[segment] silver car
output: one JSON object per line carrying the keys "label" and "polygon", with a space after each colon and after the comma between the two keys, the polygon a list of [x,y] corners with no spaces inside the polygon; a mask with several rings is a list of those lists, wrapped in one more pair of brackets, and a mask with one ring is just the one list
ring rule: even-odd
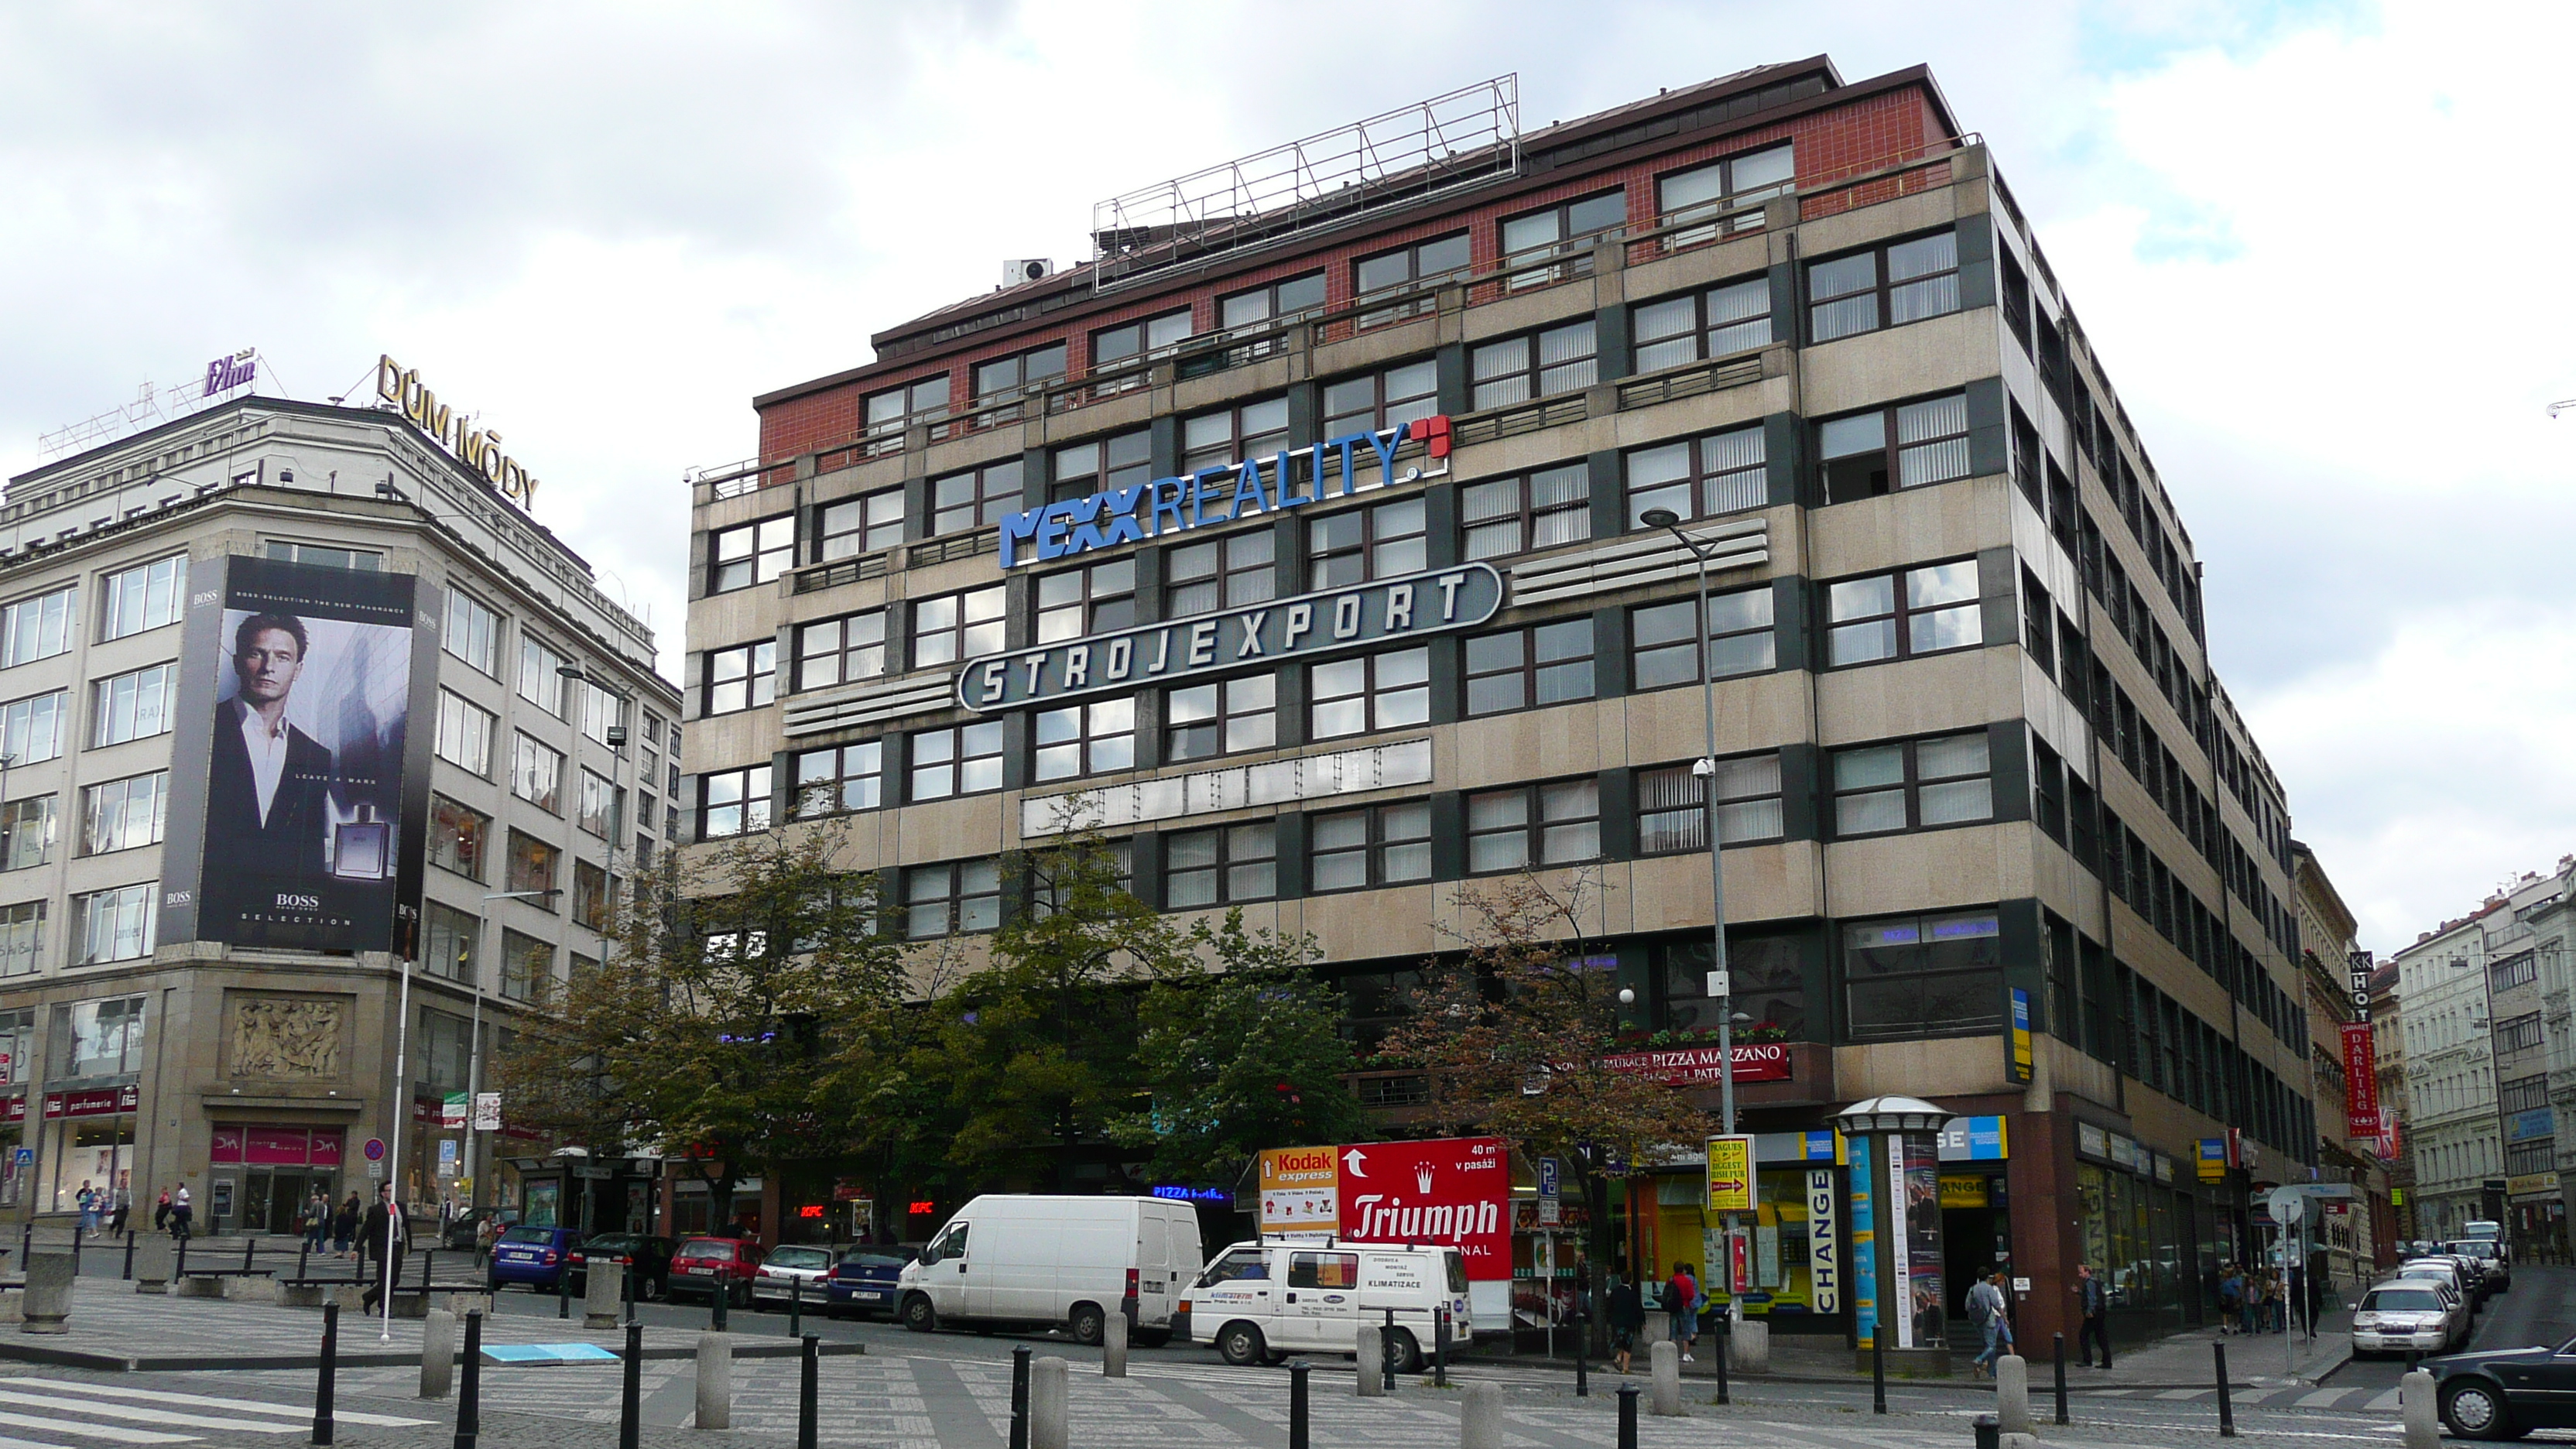
{"label": "silver car", "polygon": [[2402,1278],[2432,1279],[2443,1283],[2465,1302],[2473,1301],[2474,1283],[2466,1269],[2458,1263],[2439,1257],[2422,1257],[2407,1260],[2398,1267],[2395,1276]]}
{"label": "silver car", "polygon": [[2367,1291],[2353,1317],[2352,1345],[2355,1358],[2374,1354],[2412,1351],[2439,1355],[2466,1338],[2466,1303],[2441,1282],[2421,1277],[2402,1277],[2377,1283]]}
{"label": "silver car", "polygon": [[825,1281],[836,1261],[836,1254],[823,1247],[791,1245],[774,1248],[761,1262],[751,1285],[754,1304],[775,1304],[783,1308],[798,1291],[793,1285],[801,1283],[802,1302],[817,1312],[828,1306]]}

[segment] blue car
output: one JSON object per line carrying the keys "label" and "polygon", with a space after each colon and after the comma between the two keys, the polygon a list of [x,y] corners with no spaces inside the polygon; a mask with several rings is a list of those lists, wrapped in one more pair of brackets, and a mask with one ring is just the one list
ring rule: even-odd
{"label": "blue car", "polygon": [[580,1246],[583,1238],[576,1230],[560,1227],[534,1227],[521,1225],[506,1229],[495,1242],[488,1272],[489,1286],[495,1291],[509,1284],[522,1284],[532,1291],[553,1292],[568,1269],[572,1251]]}
{"label": "blue car", "polygon": [[831,1317],[886,1315],[891,1317],[897,1301],[897,1281],[902,1268],[916,1256],[912,1249],[889,1248],[852,1250],[834,1266],[825,1282],[827,1311]]}

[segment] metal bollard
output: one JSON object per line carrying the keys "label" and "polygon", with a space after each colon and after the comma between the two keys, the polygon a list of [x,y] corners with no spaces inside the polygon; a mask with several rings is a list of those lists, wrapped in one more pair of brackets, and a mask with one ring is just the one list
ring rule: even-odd
{"label": "metal bollard", "polygon": [[1030,1449],[1069,1449],[1069,1365],[1063,1358],[1051,1355],[1034,1362],[1031,1388]]}
{"label": "metal bollard", "polygon": [[1029,1407],[1031,1351],[1025,1344],[1014,1347],[1011,1394],[1011,1418],[1007,1449],[1029,1449]]}
{"label": "metal bollard", "polygon": [[1578,1314],[1575,1321],[1575,1393],[1578,1398],[1588,1397],[1588,1316]]}
{"label": "metal bollard", "polygon": [[20,1252],[20,1259],[22,1270],[27,1259],[32,1256],[32,1218],[22,1229],[22,1240]]}
{"label": "metal bollard", "polygon": [[186,1257],[189,1240],[188,1236],[179,1236],[177,1249],[175,1278],[183,1280],[186,1276]]}
{"label": "metal bollard", "polygon": [[469,1309],[466,1318],[462,1379],[459,1395],[453,1449],[475,1449],[479,1430],[479,1377],[483,1315],[480,1309]]}
{"label": "metal bollard", "polygon": [[126,1236],[123,1269],[120,1278],[130,1281],[133,1276],[136,1238],[133,1230],[128,1229]]}
{"label": "metal bollard", "polygon": [[1884,1323],[1872,1334],[1872,1361],[1873,1413],[1882,1415],[1888,1412],[1886,1399],[1884,1345],[1885,1340]]}
{"label": "metal bollard", "polygon": [[339,1307],[337,1303],[327,1303],[324,1307],[323,1332],[310,1443],[319,1446],[329,1446],[333,1441],[333,1424]]}
{"label": "metal bollard", "polygon": [[2000,1449],[2000,1434],[1997,1416],[1990,1414],[1979,1414],[1973,1421],[1974,1443],[1977,1449]]}
{"label": "metal bollard", "polygon": [[1618,1389],[1618,1409],[1617,1449],[1638,1449],[1639,1441],[1638,1416],[1639,1386],[1633,1382],[1623,1382]]}
{"label": "metal bollard", "polygon": [[626,1327],[622,1372],[619,1449],[640,1449],[640,1389],[643,1329],[640,1324],[630,1322]]}
{"label": "metal bollard", "polygon": [[787,1321],[789,1337],[803,1338],[801,1327],[801,1312],[802,1278],[790,1278],[790,1291]]}
{"label": "metal bollard", "polygon": [[78,1278],[81,1249],[82,1229],[79,1220],[75,1220],[72,1226],[71,1251],[71,1272],[73,1277]]}
{"label": "metal bollard", "polygon": [[806,1335],[800,1338],[800,1375],[797,1449],[817,1449],[819,1429],[818,1393],[819,1341],[816,1336]]}
{"label": "metal bollard", "polygon": [[1720,1312],[1715,1348],[1717,1387],[1715,1402],[1719,1405],[1731,1404],[1729,1374],[1729,1363],[1732,1333],[1731,1312]]}
{"label": "metal bollard", "polygon": [[[307,1277],[309,1272],[309,1262],[310,1240],[306,1239],[300,1244],[296,1274],[296,1279],[299,1283]],[[128,1261],[130,1266],[132,1254],[131,1239],[129,1235]]]}
{"label": "metal bollard", "polygon": [[1435,1308],[1434,1340],[1434,1386],[1441,1388],[1447,1388],[1446,1363],[1450,1329],[1448,1308],[1444,1305]]}
{"label": "metal bollard", "polygon": [[727,1332],[730,1289],[728,1284],[720,1282],[711,1287],[710,1322],[711,1330],[718,1333]]}
{"label": "metal bollard", "polygon": [[622,1321],[631,1326],[640,1322],[636,1316],[637,1272],[633,1269],[640,1265],[631,1265],[629,1270],[621,1275],[621,1292],[623,1299]]}
{"label": "metal bollard", "polygon": [[1310,1411],[1309,1402],[1311,1365],[1303,1358],[1289,1364],[1291,1378],[1289,1408],[1288,1449],[1310,1449]]}
{"label": "metal bollard", "polygon": [[1490,1382],[1478,1382],[1467,1386],[1461,1408],[1460,1449],[1501,1449],[1506,1434],[1500,1385]]}
{"label": "metal bollard", "polygon": [[1384,1322],[1381,1328],[1381,1361],[1384,1389],[1391,1392],[1396,1388],[1395,1316],[1393,1308],[1384,1310]]}
{"label": "metal bollard", "polygon": [[569,1320],[569,1289],[570,1271],[568,1254],[558,1263],[557,1284],[557,1316],[559,1320]]}
{"label": "metal bollard", "polygon": [[2219,1432],[2221,1437],[2235,1437],[2236,1432],[2233,1417],[2226,1360],[2226,1346],[2215,1341],[2212,1345],[2214,1355],[2217,1385],[2217,1404],[2219,1416]]}
{"label": "metal bollard", "polygon": [[696,1403],[695,1426],[701,1430],[721,1430],[730,1428],[731,1378],[731,1353],[729,1339],[720,1332],[701,1335],[698,1346],[696,1368]]}
{"label": "metal bollard", "polygon": [[2062,1332],[2053,1333],[2055,1421],[2058,1425],[2066,1425],[2070,1422],[2069,1413],[2064,1336]]}
{"label": "metal bollard", "polygon": [[246,1240],[244,1258],[242,1265],[245,1277],[249,1274],[254,1264],[254,1258],[258,1241],[256,1237],[251,1237]]}
{"label": "metal bollard", "polygon": [[426,1313],[424,1319],[418,1397],[424,1400],[443,1399],[450,1393],[453,1384],[455,1318],[451,1310],[433,1309]]}

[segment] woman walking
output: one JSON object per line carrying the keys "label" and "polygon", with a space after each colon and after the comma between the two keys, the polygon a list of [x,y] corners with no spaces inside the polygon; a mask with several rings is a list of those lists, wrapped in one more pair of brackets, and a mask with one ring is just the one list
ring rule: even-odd
{"label": "woman walking", "polygon": [[350,1256],[351,1244],[357,1233],[361,1214],[359,1197],[353,1190],[333,1217],[331,1227],[336,1255],[344,1258]]}

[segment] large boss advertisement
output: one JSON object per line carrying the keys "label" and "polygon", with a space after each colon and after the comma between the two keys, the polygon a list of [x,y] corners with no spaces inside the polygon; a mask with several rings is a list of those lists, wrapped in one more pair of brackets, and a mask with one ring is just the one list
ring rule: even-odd
{"label": "large boss advertisement", "polygon": [[426,800],[428,731],[410,728],[413,700],[431,698],[435,646],[416,641],[419,587],[414,576],[233,556],[214,584],[191,595],[175,759],[202,762],[202,770],[181,769],[174,794],[163,915],[164,936],[256,947],[344,952],[393,950],[398,942],[396,903],[417,893]]}

